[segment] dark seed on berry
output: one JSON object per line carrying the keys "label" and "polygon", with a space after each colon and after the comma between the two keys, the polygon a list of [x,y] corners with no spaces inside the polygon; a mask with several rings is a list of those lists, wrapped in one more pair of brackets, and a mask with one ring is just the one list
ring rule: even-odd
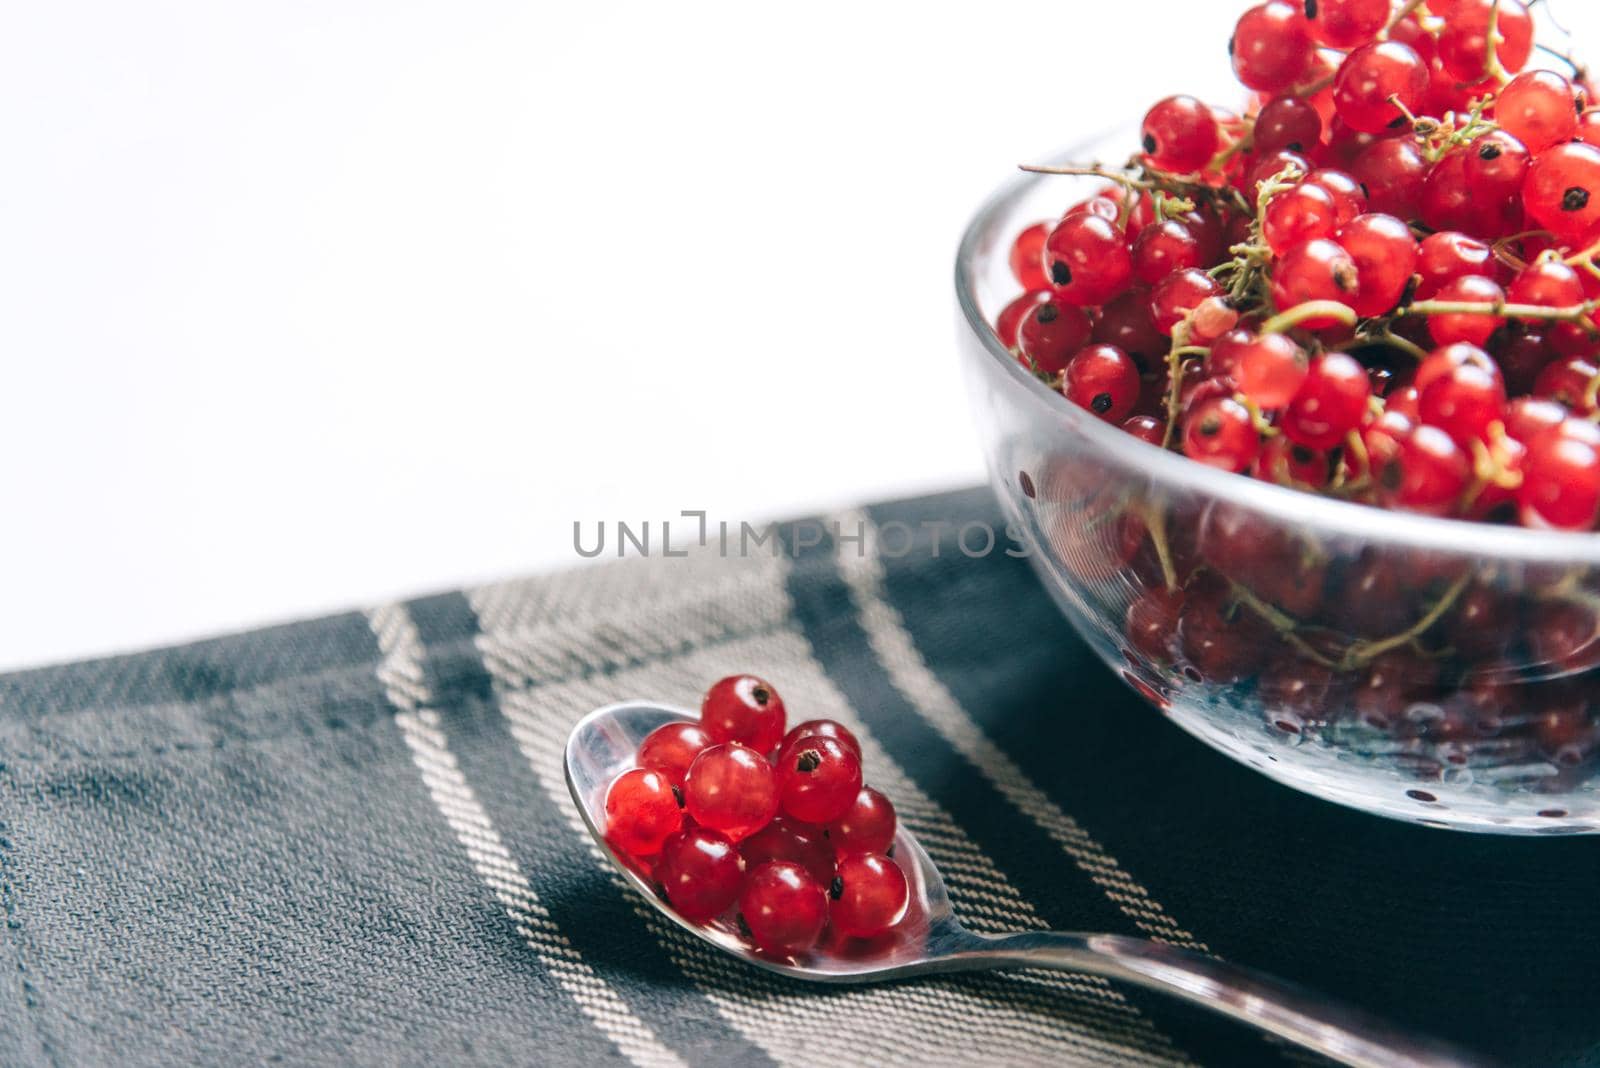
{"label": "dark seed on berry", "polygon": [[771,698],[771,694],[769,690],[763,686],[758,685],[752,691],[752,697],[758,705],[765,707],[769,702]]}
{"label": "dark seed on berry", "polygon": [[1142,142],[1146,152],[1153,155],[1157,153],[1158,143],[1155,137],[1150,134],[1146,134]]}
{"label": "dark seed on berry", "polygon": [[808,749],[799,755],[796,764],[796,771],[808,774],[816,769],[821,763],[821,755],[814,750]]}
{"label": "dark seed on berry", "polygon": [[1317,0],[1305,0],[1305,14],[1308,19],[1316,19],[1318,11],[1318,5]]}
{"label": "dark seed on berry", "polygon": [[1112,397],[1109,393],[1102,393],[1095,395],[1091,402],[1091,407],[1097,414],[1103,414],[1108,411],[1113,405],[1114,401]]}
{"label": "dark seed on berry", "polygon": [[1497,143],[1487,142],[1478,150],[1478,157],[1482,160],[1487,161],[1491,161],[1500,157],[1502,153],[1501,147]]}
{"label": "dark seed on berry", "polygon": [[1201,421],[1197,429],[1200,434],[1205,437],[1214,437],[1221,429],[1221,420],[1213,416],[1209,416]]}
{"label": "dark seed on berry", "polygon": [[1058,260],[1051,266],[1051,274],[1053,282],[1059,286],[1065,286],[1072,283],[1072,274],[1070,269],[1065,263]]}
{"label": "dark seed on berry", "polygon": [[1053,303],[1046,303],[1040,307],[1036,314],[1037,320],[1042,323],[1050,323],[1055,321],[1059,316],[1059,310]]}
{"label": "dark seed on berry", "polygon": [[1562,212],[1575,212],[1584,210],[1588,205],[1590,198],[1590,191],[1581,187],[1572,187],[1567,190],[1562,198],[1561,208]]}
{"label": "dark seed on berry", "polygon": [[842,877],[836,875],[831,882],[829,888],[828,892],[831,899],[836,901],[840,899],[843,893],[844,886]]}
{"label": "dark seed on berry", "polygon": [[671,790],[674,798],[679,808],[683,808],[685,804],[685,799],[680,785],[672,785]]}

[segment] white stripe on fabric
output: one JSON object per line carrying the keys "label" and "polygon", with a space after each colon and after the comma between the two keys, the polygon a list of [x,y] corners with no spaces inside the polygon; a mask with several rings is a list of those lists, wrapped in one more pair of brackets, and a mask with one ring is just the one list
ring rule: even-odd
{"label": "white stripe on fabric", "polygon": [[367,615],[383,656],[377,674],[397,712],[394,719],[434,803],[466,853],[475,872],[496,897],[519,934],[583,1012],[625,1057],[644,1068],[687,1068],[687,1064],[660,1041],[653,1032],[586,963],[557,928],[501,840],[450,751],[436,712],[427,706],[431,699],[422,664],[423,645],[405,606],[393,605],[372,610]]}
{"label": "white stripe on fabric", "polygon": [[1154,939],[1205,952],[1206,946],[1178,923],[1082,826],[1048,797],[997,744],[991,740],[932,671],[913,640],[899,611],[886,599],[884,565],[878,552],[877,529],[865,512],[855,510],[836,516],[841,530],[864,532],[858,551],[839,552],[839,565],[872,650],[895,686],[922,718],[1019,810],[1039,825],[1132,922]]}
{"label": "white stripe on fabric", "polygon": [[[551,629],[534,614],[518,608],[516,595],[501,586],[469,595],[483,631],[478,640],[510,729],[544,790],[598,862],[603,861],[568,799],[560,764],[569,725],[593,706],[637,696],[692,706],[707,680],[738,670],[759,670],[776,684],[798,716],[832,716],[856,731],[875,781],[893,796],[907,827],[917,834],[946,875],[957,909],[979,929],[997,930],[1041,926],[1034,911],[937,804],[921,792],[875,741],[792,628],[783,564],[761,560],[722,565],[755,575],[696,599],[676,590],[662,598],[658,587],[635,598],[576,610],[567,600],[568,631],[617,635],[619,626],[635,636],[623,658],[610,643],[593,652],[587,666],[566,656],[551,658],[537,646]],[[635,908],[674,960],[734,1027],[783,1064],[813,1064],[821,1060],[957,1062],[979,1048],[989,1057],[1020,1063],[1187,1063],[1112,986],[1096,978],[1064,973],[1027,973],[1014,976],[851,989],[798,988],[736,964],[667,924],[641,901]],[[665,626],[672,636],[674,608],[690,620],[718,613],[717,596],[736,589],[745,637],[726,637],[714,648],[690,648],[642,627]],[[673,562],[657,561],[659,572],[672,572]]]}

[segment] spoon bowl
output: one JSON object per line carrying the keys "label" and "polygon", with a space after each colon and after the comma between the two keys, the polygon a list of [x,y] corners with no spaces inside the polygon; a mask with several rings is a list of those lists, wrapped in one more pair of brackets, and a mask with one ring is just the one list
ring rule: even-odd
{"label": "spoon bowl", "polygon": [[610,783],[634,765],[638,746],[651,731],[670,722],[697,718],[690,710],[639,700],[599,708],[581,719],[568,738],[564,756],[567,784],[585,825],[626,879],[665,916],[691,934],[752,965],[807,982],[854,983],[995,968],[1053,968],[1103,976],[1169,994],[1357,1068],[1466,1068],[1486,1062],[1435,1042],[1406,1035],[1361,1010],[1339,1004],[1253,970],[1151,940],[1108,934],[1036,931],[990,936],[968,931],[956,920],[943,882],[932,860],[903,826],[897,828],[891,855],[906,875],[911,893],[906,915],[890,931],[875,939],[844,939],[827,931],[819,944],[801,958],[779,958],[757,951],[740,933],[731,915],[706,923],[689,921],[674,911],[645,872],[610,848],[606,838],[605,796]]}

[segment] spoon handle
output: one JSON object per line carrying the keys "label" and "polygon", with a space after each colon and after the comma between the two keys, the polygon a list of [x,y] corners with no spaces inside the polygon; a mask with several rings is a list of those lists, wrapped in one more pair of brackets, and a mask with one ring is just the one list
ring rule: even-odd
{"label": "spoon handle", "polygon": [[1357,1068],[1481,1068],[1485,1062],[1432,1041],[1406,1035],[1362,1010],[1334,1002],[1289,983],[1216,958],[1143,939],[1113,935],[1054,932],[1023,932],[993,937],[973,934],[944,959],[962,968],[1045,967],[1094,974],[1172,995]]}

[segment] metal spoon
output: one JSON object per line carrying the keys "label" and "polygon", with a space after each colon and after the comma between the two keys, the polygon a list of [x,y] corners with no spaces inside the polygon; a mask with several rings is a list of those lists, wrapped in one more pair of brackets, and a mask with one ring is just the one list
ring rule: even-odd
{"label": "metal spoon", "polygon": [[994,936],[969,932],[955,920],[941,877],[931,860],[903,826],[898,830],[892,854],[908,876],[912,903],[905,918],[888,934],[869,943],[826,941],[801,959],[776,959],[754,950],[729,920],[703,924],[687,921],[670,908],[644,876],[610,850],[604,839],[604,797],[610,782],[633,765],[639,743],[652,730],[668,722],[696,718],[693,712],[643,701],[634,701],[603,707],[587,715],[573,729],[565,749],[565,777],[586,826],[634,886],[678,926],[750,964],[797,979],[833,983],[870,982],[963,971],[1008,968],[1052,968],[1097,975],[1172,995],[1357,1068],[1464,1068],[1485,1063],[1432,1041],[1403,1034],[1361,1010],[1332,1002],[1293,985],[1219,959],[1148,940],[1117,935],[1064,932],[1024,932]]}

